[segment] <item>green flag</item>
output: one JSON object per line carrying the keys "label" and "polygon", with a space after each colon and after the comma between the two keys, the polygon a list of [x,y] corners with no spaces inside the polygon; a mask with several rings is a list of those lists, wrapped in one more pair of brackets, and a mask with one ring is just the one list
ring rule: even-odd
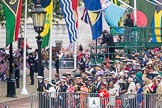
{"label": "green flag", "polygon": [[[145,0],[136,0],[137,12],[137,17],[136,15],[137,19],[136,25],[139,27],[151,27],[151,25],[155,9],[155,5],[150,2],[149,2]],[[134,7],[134,0],[129,0],[129,4],[133,7]]]}
{"label": "green flag", "polygon": [[41,48],[44,48],[48,46],[50,35],[51,29],[52,17],[53,13],[52,15],[53,7],[53,0],[42,0],[41,3],[43,7],[44,7],[46,12],[47,12],[46,15],[46,17],[44,29],[42,33],[41,32],[41,36],[43,39],[42,43]]}
{"label": "green flag", "polygon": [[11,43],[18,40],[18,36],[20,24],[21,13],[22,7],[22,0],[2,0],[2,4],[4,11],[6,23],[6,46],[7,46]]}

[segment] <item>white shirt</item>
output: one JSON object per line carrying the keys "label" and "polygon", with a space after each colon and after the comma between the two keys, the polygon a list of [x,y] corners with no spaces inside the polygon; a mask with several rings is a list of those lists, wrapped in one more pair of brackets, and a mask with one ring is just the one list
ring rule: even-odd
{"label": "white shirt", "polygon": [[135,94],[136,92],[136,87],[134,82],[131,82],[129,85],[127,92],[129,94]]}
{"label": "white shirt", "polygon": [[109,94],[115,96],[113,95],[117,92],[114,91],[116,91],[114,87],[113,88],[109,88]]}
{"label": "white shirt", "polygon": [[114,89],[116,96],[119,96],[119,92],[120,86],[117,82],[115,85],[114,83]]}
{"label": "white shirt", "polygon": [[49,88],[50,89],[46,91],[51,94],[48,95],[53,98],[56,97],[56,88],[52,86]]}
{"label": "white shirt", "polygon": [[132,81],[129,85],[127,92],[129,100],[130,99],[135,98],[136,88],[134,81],[133,83]]}

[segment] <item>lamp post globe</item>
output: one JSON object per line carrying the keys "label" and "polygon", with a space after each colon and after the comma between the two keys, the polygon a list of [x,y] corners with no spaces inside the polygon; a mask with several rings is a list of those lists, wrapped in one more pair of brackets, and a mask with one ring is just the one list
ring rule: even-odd
{"label": "lamp post globe", "polygon": [[36,32],[38,33],[38,36],[36,37],[37,41],[36,40],[38,47],[38,64],[37,66],[38,76],[40,76],[44,77],[43,69],[42,65],[41,54],[41,49],[42,37],[40,35],[41,32],[43,32],[45,22],[46,16],[46,12],[42,6],[41,5],[40,0],[37,0],[35,6],[36,7],[32,10],[31,11],[32,18],[35,31]]}

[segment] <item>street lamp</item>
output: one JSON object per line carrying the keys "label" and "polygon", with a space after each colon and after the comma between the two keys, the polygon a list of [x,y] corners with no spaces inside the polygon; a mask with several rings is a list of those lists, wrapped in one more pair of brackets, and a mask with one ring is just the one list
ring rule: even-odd
{"label": "street lamp", "polygon": [[37,38],[36,36],[37,42],[36,40],[38,47],[38,63],[37,67],[38,71],[38,76],[42,76],[43,78],[44,74],[42,70],[43,66],[42,68],[41,53],[41,49],[42,37],[40,35],[41,32],[43,32],[45,21],[46,16],[46,12],[42,6],[41,7],[41,3],[40,0],[37,0],[35,6],[36,7],[32,10],[31,11],[33,22],[34,28],[35,30],[38,34]]}

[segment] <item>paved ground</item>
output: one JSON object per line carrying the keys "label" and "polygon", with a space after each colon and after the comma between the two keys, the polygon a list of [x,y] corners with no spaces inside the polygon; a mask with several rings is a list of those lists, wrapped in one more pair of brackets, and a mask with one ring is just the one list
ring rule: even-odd
{"label": "paved ground", "polygon": [[[17,88],[16,91],[16,96],[17,96],[16,98],[6,97],[7,87],[7,83],[5,82],[0,82],[0,108],[5,108],[5,106],[9,105],[10,107],[8,108],[30,108],[30,97],[32,93],[32,92],[36,92],[37,84],[37,72],[35,75],[35,84],[33,85],[29,85],[30,83],[30,78],[31,77],[27,76],[27,81],[26,87],[28,92],[28,95],[25,95],[21,94],[22,87],[23,81],[22,77],[20,79],[20,88]],[[73,70],[69,69],[61,69],[60,71],[60,75],[61,75],[66,72],[70,72]],[[44,73],[45,78],[46,78],[50,75],[48,75],[48,70],[45,70]],[[52,79],[54,79],[55,69],[53,69],[52,74]],[[27,71],[27,75],[29,74],[28,69]],[[21,71],[21,76],[22,76],[22,72]]]}

